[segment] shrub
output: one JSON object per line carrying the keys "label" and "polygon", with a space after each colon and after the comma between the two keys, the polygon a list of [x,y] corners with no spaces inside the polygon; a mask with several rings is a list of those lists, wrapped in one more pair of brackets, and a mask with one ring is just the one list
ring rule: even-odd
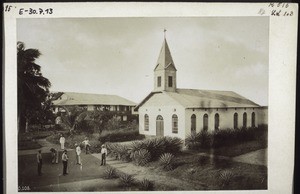
{"label": "shrub", "polygon": [[120,177],[120,183],[124,186],[128,186],[126,187],[133,185],[134,181],[134,179],[132,175],[127,174],[123,173],[125,174],[120,174],[119,179]]}
{"label": "shrub", "polygon": [[206,131],[202,131],[196,134],[191,134],[186,140],[186,145],[188,148],[189,149],[208,148],[211,147],[211,146],[213,142],[213,135]]}
{"label": "shrub", "polygon": [[145,149],[141,149],[136,151],[135,150],[133,157],[134,163],[138,165],[143,166],[149,162],[151,158],[151,156],[150,152]]}
{"label": "shrub", "polygon": [[267,126],[263,125],[264,126],[246,128],[234,129],[227,129],[214,131],[211,133],[204,131],[198,132],[200,133],[190,135],[186,140],[186,145],[188,149],[211,148],[209,147],[217,148],[223,146],[229,146],[237,144],[243,142],[256,140],[265,145],[267,144]]}
{"label": "shrub", "polygon": [[222,187],[224,187],[228,185],[231,180],[234,176],[235,175],[231,172],[233,171],[225,170],[223,172],[222,170],[219,176],[219,178],[222,184]]}
{"label": "shrub", "polygon": [[140,183],[139,181],[139,190],[146,191],[152,191],[154,188],[154,183],[151,181],[147,179],[143,179]]}
{"label": "shrub", "polygon": [[99,140],[101,142],[119,142],[135,140],[140,140],[145,138],[145,136],[144,135],[140,135],[138,130],[132,130],[120,129],[118,130],[110,130],[112,131],[106,130],[102,131],[100,135]]}
{"label": "shrub", "polygon": [[210,159],[209,157],[205,156],[199,156],[197,159],[197,163],[202,166],[206,165],[206,163],[207,165]]}
{"label": "shrub", "polygon": [[117,178],[117,176],[116,169],[112,167],[107,167],[109,168],[106,168],[104,172],[105,172],[105,178],[110,179]]}
{"label": "shrub", "polygon": [[131,161],[129,149],[127,145],[120,144],[116,143],[109,143],[107,144],[107,148],[116,158],[116,159],[124,161]]}
{"label": "shrub", "polygon": [[159,160],[159,163],[162,165],[163,169],[168,170],[168,171],[173,169],[174,159],[174,155],[170,153],[166,153],[162,154]]}

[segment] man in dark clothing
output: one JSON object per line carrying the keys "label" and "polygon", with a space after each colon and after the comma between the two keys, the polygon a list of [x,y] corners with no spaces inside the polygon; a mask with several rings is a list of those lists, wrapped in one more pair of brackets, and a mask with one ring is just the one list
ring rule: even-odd
{"label": "man in dark clothing", "polygon": [[62,155],[63,169],[63,175],[69,174],[67,172],[68,161],[67,150],[64,150],[63,154]]}
{"label": "man in dark clothing", "polygon": [[38,175],[41,176],[42,174],[41,169],[42,171],[42,157],[41,150],[39,150],[37,154],[37,158],[38,170]]}

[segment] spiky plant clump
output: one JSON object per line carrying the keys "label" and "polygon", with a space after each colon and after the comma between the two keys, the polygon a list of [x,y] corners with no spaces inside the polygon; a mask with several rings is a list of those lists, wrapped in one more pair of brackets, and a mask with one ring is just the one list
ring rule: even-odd
{"label": "spiky plant clump", "polygon": [[133,158],[135,164],[142,166],[146,165],[150,160],[151,159],[151,155],[149,151],[145,149],[141,149],[137,151],[135,151]]}
{"label": "spiky plant clump", "polygon": [[168,171],[173,169],[174,159],[174,155],[170,153],[165,153],[161,155],[159,161],[160,164],[162,165],[163,169],[168,170]]}
{"label": "spiky plant clump", "polygon": [[151,181],[147,179],[143,179],[140,183],[139,181],[139,190],[144,191],[152,191],[154,188],[154,183]]}
{"label": "spiky plant clump", "polygon": [[120,177],[120,182],[122,185],[127,187],[132,185],[134,182],[135,181],[132,175],[127,174],[123,173],[125,174],[120,174],[119,179]]}
{"label": "spiky plant clump", "polygon": [[198,164],[202,166],[206,165],[209,161],[209,157],[207,156],[199,156],[197,159]]}
{"label": "spiky plant clump", "polygon": [[222,184],[222,187],[224,187],[229,184],[230,181],[234,176],[233,172],[229,170],[225,170],[221,172],[219,176],[220,179]]}
{"label": "spiky plant clump", "polygon": [[105,172],[105,178],[110,179],[117,178],[117,176],[116,169],[112,167],[107,167],[109,168],[106,168],[104,172]]}

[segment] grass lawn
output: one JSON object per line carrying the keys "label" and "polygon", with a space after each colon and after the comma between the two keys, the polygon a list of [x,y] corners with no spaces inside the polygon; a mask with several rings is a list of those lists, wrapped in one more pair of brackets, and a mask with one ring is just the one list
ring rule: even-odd
{"label": "grass lawn", "polygon": [[[176,156],[174,165],[175,169],[171,171],[165,172],[166,176],[173,177],[189,182],[196,186],[199,185],[203,186],[207,190],[236,190],[267,189],[267,167],[263,166],[253,165],[235,162],[226,160],[218,159],[214,159],[203,156],[196,156],[192,154],[183,154],[179,156]],[[153,166],[156,172],[162,174],[162,171],[158,162],[153,162],[148,165]]]}
{"label": "grass lawn", "polygon": [[18,150],[23,150],[36,149],[41,148],[41,145],[34,141],[28,140],[26,141],[19,141],[18,144]]}

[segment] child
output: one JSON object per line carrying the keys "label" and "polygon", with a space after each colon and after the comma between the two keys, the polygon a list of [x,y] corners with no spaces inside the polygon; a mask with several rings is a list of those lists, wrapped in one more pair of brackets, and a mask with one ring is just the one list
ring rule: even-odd
{"label": "child", "polygon": [[107,153],[107,149],[104,144],[100,147],[102,147],[101,150],[101,166],[104,165],[106,165],[106,159]]}
{"label": "child", "polygon": [[52,163],[52,164],[56,163],[57,165],[58,161],[58,151],[56,149],[52,148],[49,150],[51,151]]}

